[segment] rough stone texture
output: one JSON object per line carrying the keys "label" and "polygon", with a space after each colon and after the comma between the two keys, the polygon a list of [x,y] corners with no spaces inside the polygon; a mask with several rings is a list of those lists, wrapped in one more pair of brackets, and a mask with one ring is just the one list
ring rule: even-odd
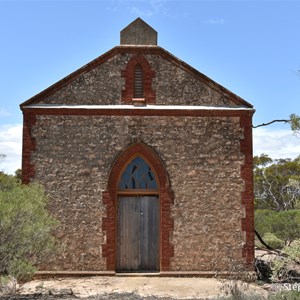
{"label": "rough stone texture", "polygon": [[146,56],[156,74],[153,84],[153,88],[156,92],[156,103],[162,105],[192,105],[225,106],[237,106],[219,93],[197,79],[191,74],[178,66],[158,55],[148,55]]}
{"label": "rough stone texture", "polygon": [[[90,71],[84,73],[76,79],[52,95],[39,102],[46,104],[59,104],[78,105],[83,104],[104,105],[121,104],[122,92],[125,88],[125,80],[120,74],[126,69],[126,65],[135,54],[117,54]],[[238,106],[227,97],[198,79],[192,74],[179,65],[175,64],[159,55],[153,54],[144,55],[148,61],[155,74],[151,88],[155,91],[156,97],[155,103],[159,105],[193,105],[216,106]]]}
{"label": "rough stone texture", "polygon": [[245,258],[241,255],[246,238],[241,226],[241,220],[245,214],[242,204],[241,193],[244,188],[244,182],[241,176],[241,170],[244,160],[240,147],[240,141],[244,138],[239,117],[227,117],[117,116],[48,116],[38,115],[32,133],[35,143],[35,150],[32,154],[32,162],[35,167],[35,179],[43,184],[50,196],[49,208],[61,223],[58,235],[66,245],[64,255],[43,268],[53,270],[106,270],[105,260],[102,256],[101,247],[106,238],[102,230],[101,220],[105,215],[105,208],[102,203],[101,192],[106,189],[110,169],[117,155],[129,145],[137,141],[142,141],[154,150],[165,164],[175,196],[172,214],[174,221],[174,230],[171,241],[175,247],[174,256],[171,263],[171,270],[192,270],[205,271],[215,269],[226,271],[230,270],[232,264],[230,260],[233,255],[237,264],[245,264]]}
{"label": "rough stone texture", "polygon": [[87,105],[91,104],[96,105],[121,104],[121,93],[124,83],[124,81],[121,76],[121,70],[125,69],[127,63],[131,57],[131,55],[116,55],[92,70],[83,74],[70,84],[64,87],[57,92],[40,102],[42,104],[61,104],[78,105],[82,104]]}

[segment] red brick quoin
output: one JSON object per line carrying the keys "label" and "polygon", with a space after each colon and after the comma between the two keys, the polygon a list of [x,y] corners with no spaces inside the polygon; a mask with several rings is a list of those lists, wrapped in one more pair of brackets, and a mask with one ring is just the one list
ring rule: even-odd
{"label": "red brick quoin", "polygon": [[111,169],[108,181],[107,190],[102,193],[102,199],[103,203],[106,207],[106,217],[102,219],[102,230],[106,232],[106,243],[102,247],[102,256],[106,258],[107,271],[115,271],[116,265],[117,217],[117,183],[121,170],[131,161],[132,157],[138,154],[144,157],[151,163],[158,178],[160,189],[159,193],[160,205],[160,271],[170,271],[170,260],[174,255],[174,247],[170,242],[170,236],[174,229],[174,221],[171,217],[171,206],[174,202],[174,195],[170,188],[167,172],[162,162],[153,150],[143,143],[137,142],[126,148],[116,159]]}
{"label": "red brick quoin", "polygon": [[22,161],[22,182],[25,184],[29,184],[32,177],[34,177],[35,173],[34,165],[31,161],[31,153],[35,150],[36,146],[36,142],[34,137],[32,137],[31,132],[33,126],[35,125],[36,121],[36,114],[29,112],[24,112],[23,125],[23,140]]}
{"label": "red brick quoin", "polygon": [[143,84],[144,96],[146,103],[150,104],[154,104],[156,95],[154,90],[152,90],[152,83],[155,73],[151,68],[150,64],[144,56],[140,54],[136,54],[128,63],[125,70],[122,71],[122,75],[125,79],[125,88],[122,92],[122,103],[127,104],[131,104],[134,97],[134,73],[135,67],[139,64],[142,68],[144,76]]}
{"label": "red brick quoin", "polygon": [[244,190],[241,195],[242,199],[242,203],[245,208],[245,218],[242,219],[242,230],[245,231],[246,237],[246,242],[243,248],[243,255],[245,258],[247,268],[251,271],[253,270],[254,254],[254,207],[253,180],[253,164],[252,141],[252,119],[250,114],[243,114],[240,118],[240,125],[244,130],[244,139],[240,143],[241,152],[244,154],[245,159],[245,163],[241,167],[241,176],[244,181]]}

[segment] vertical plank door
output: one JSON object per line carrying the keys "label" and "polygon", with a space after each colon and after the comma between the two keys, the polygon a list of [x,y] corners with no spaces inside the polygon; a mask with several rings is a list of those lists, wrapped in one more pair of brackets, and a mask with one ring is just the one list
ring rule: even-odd
{"label": "vertical plank door", "polygon": [[158,196],[136,196],[132,197],[118,197],[118,243],[117,266],[117,270],[122,271],[150,271],[159,270],[159,201]]}
{"label": "vertical plank door", "polygon": [[118,242],[117,246],[118,250],[117,261],[117,270],[131,271],[139,269],[140,261],[140,249],[139,245],[140,237],[140,230],[139,226],[140,220],[140,204],[136,197],[119,197],[118,200]]}
{"label": "vertical plank door", "polygon": [[140,258],[141,270],[148,270],[150,271],[159,270],[159,200],[157,196],[144,196],[140,198],[141,206],[141,211],[140,230],[141,234],[140,253]]}

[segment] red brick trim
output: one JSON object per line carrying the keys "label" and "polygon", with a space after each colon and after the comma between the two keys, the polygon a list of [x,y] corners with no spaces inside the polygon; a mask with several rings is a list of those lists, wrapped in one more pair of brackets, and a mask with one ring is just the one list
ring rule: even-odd
{"label": "red brick trim", "polygon": [[35,138],[31,135],[32,130],[32,126],[34,126],[36,122],[36,114],[33,113],[35,112],[29,111],[25,111],[23,117],[23,137],[22,164],[22,181],[25,185],[29,183],[31,178],[34,177],[35,173],[34,164],[31,163],[31,155],[34,150],[35,152],[36,143]]}
{"label": "red brick trim", "polygon": [[102,199],[103,203],[106,207],[106,216],[102,220],[102,230],[106,232],[106,242],[102,247],[102,256],[106,258],[107,271],[114,271],[116,267],[116,262],[117,218],[117,209],[116,205],[117,195],[117,187],[116,187],[120,172],[135,155],[139,154],[145,157],[151,164],[158,178],[160,189],[159,198],[160,196],[160,271],[170,271],[170,258],[174,256],[174,248],[170,241],[170,236],[174,228],[174,221],[171,217],[171,206],[174,202],[174,195],[170,188],[168,176],[164,165],[157,155],[153,150],[143,143],[137,142],[124,149],[117,157],[111,169],[107,186],[107,190],[102,193]]}
{"label": "red brick trim", "polygon": [[245,217],[241,221],[242,230],[245,231],[246,237],[246,242],[243,248],[243,256],[245,257],[246,263],[248,270],[253,270],[254,254],[254,204],[253,181],[253,170],[252,135],[252,116],[249,114],[241,116],[240,120],[240,124],[244,131],[244,137],[240,143],[241,151],[244,155],[245,163],[241,167],[241,176],[244,181],[244,190],[241,195],[242,199],[242,203],[245,209]]}
{"label": "red brick trim", "polygon": [[124,108],[116,109],[101,109],[69,108],[61,107],[63,108],[54,108],[49,107],[45,108],[24,108],[23,111],[30,112],[37,115],[79,115],[84,116],[86,115],[91,116],[95,115],[112,116],[186,116],[219,117],[228,116],[237,117],[244,116],[253,115],[254,110],[237,110],[211,109],[204,110],[194,109],[160,109],[156,109],[148,107],[145,109],[134,109],[136,108],[128,109]]}
{"label": "red brick trim", "polygon": [[122,92],[122,103],[131,104],[134,97],[134,81],[135,79],[134,72],[136,65],[141,65],[143,72],[143,86],[144,96],[146,103],[151,104],[155,103],[155,93],[152,89],[152,83],[155,73],[151,68],[150,64],[144,56],[140,54],[136,54],[127,64],[126,69],[122,71],[122,75],[125,79],[125,88]]}

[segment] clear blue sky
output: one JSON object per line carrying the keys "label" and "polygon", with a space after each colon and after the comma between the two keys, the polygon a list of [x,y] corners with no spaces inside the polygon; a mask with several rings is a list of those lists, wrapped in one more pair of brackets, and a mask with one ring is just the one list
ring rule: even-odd
{"label": "clear blue sky", "polygon": [[[33,1],[0,0],[0,130],[0,141],[8,138],[8,128],[22,123],[22,115],[18,105],[21,103],[115,46],[119,44],[119,32],[137,17],[141,17],[158,32],[158,44],[209,77],[254,105],[256,112],[254,118],[255,124],[279,118],[286,118],[292,113],[300,113],[300,74],[296,74],[300,67],[300,0],[264,1],[239,0],[233,1],[171,0],[135,1],[73,0],[49,1],[45,0]],[[279,130],[283,129],[282,125],[274,125]],[[5,147],[0,148],[0,152],[7,151]],[[300,144],[300,138],[295,143]]]}

